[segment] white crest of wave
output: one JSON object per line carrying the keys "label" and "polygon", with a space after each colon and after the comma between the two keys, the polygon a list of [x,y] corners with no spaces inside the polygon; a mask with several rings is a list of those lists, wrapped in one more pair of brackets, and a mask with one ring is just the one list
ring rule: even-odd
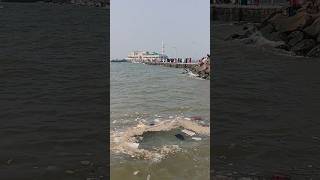
{"label": "white crest of wave", "polygon": [[181,148],[177,145],[164,145],[153,150],[150,150],[139,148],[139,143],[143,137],[143,134],[147,132],[151,132],[168,131],[173,130],[179,128],[183,128],[194,132],[199,135],[208,136],[210,135],[210,127],[201,125],[196,122],[197,121],[192,121],[188,118],[176,117],[177,118],[160,121],[159,123],[152,125],[148,125],[140,122],[135,126],[127,128],[125,131],[121,132],[113,131],[110,136],[111,140],[111,151],[114,153],[121,153],[129,155],[129,156],[141,159],[150,160],[154,162],[158,162],[165,158],[169,155],[181,150]]}

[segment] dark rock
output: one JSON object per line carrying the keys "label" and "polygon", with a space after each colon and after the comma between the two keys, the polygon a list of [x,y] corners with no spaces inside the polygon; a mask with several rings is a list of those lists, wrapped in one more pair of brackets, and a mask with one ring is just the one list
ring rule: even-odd
{"label": "dark rock", "polygon": [[233,34],[231,35],[224,40],[227,40],[240,39],[248,38],[248,36],[239,34]]}
{"label": "dark rock", "polygon": [[278,46],[275,48],[282,49],[288,51],[290,50],[290,46],[287,44],[283,44]]}
{"label": "dark rock", "polygon": [[317,37],[317,39],[316,39],[319,44],[320,42],[320,33]]}
{"label": "dark rock", "polygon": [[247,44],[252,44],[256,42],[252,39],[249,38],[247,39],[242,40],[242,43]]}
{"label": "dark rock", "polygon": [[315,37],[320,33],[320,17],[318,18],[309,26],[304,29],[304,32],[309,35]]}
{"label": "dark rock", "polygon": [[185,140],[184,136],[180,134],[177,134],[174,136],[180,140]]}
{"label": "dark rock", "polygon": [[252,35],[255,31],[253,30],[247,30],[246,32],[245,30],[244,36],[248,37]]}
{"label": "dark rock", "polygon": [[272,24],[267,24],[267,25],[260,29],[260,32],[264,35],[269,34],[275,31],[275,30]]}
{"label": "dark rock", "polygon": [[312,20],[312,18],[307,12],[303,11],[299,12],[296,15],[292,16],[289,17],[280,13],[271,18],[269,21],[275,28],[278,32],[290,32],[302,29],[310,24]]}
{"label": "dark rock", "polygon": [[304,36],[304,33],[300,31],[295,31],[291,33],[290,33],[288,37],[288,45],[292,47],[293,46],[294,46],[298,43],[303,40]]}
{"label": "dark rock", "polygon": [[290,33],[287,38],[290,40],[291,39],[299,37],[297,38],[303,38],[304,37],[304,33],[301,31],[294,31]]}
{"label": "dark rock", "polygon": [[283,39],[280,38],[280,34],[282,33],[276,32],[272,32],[269,37],[270,38],[266,38],[272,41],[280,41]]}
{"label": "dark rock", "polygon": [[283,41],[287,42],[288,40],[288,34],[286,33],[279,33],[279,38]]}
{"label": "dark rock", "polygon": [[308,57],[320,57],[320,45],[318,45],[316,46],[310,50],[307,54]]}
{"label": "dark rock", "polygon": [[292,48],[291,50],[295,52],[299,52],[298,53],[307,51],[313,48],[316,44],[315,40],[311,39],[304,39],[293,47]]}

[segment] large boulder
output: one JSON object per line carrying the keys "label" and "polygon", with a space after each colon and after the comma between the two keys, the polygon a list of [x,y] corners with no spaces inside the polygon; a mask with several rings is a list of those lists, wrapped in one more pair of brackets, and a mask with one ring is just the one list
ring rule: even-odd
{"label": "large boulder", "polygon": [[271,33],[275,31],[275,30],[272,24],[267,24],[267,25],[261,28],[260,31],[263,35],[266,35]]}
{"label": "large boulder", "polygon": [[316,46],[310,50],[307,54],[307,56],[312,57],[320,57],[320,45],[318,45]]}
{"label": "large boulder", "polygon": [[314,39],[304,39],[293,47],[292,46],[291,51],[295,52],[295,53],[300,55],[301,54],[306,54],[304,53],[308,51],[317,45],[316,44],[316,43]]}
{"label": "large boulder", "polygon": [[301,31],[295,31],[291,33],[288,35],[288,44],[289,46],[293,46],[297,44],[298,42],[302,41],[304,37],[304,33]]}
{"label": "large boulder", "polygon": [[302,29],[308,25],[309,25],[312,20],[312,18],[306,11],[302,11],[293,16],[289,17],[280,13],[276,15],[268,21],[275,27],[275,29],[279,32],[289,32]]}
{"label": "large boulder", "polygon": [[303,31],[307,34],[311,36],[316,37],[320,32],[320,17],[318,17],[310,26],[306,27]]}

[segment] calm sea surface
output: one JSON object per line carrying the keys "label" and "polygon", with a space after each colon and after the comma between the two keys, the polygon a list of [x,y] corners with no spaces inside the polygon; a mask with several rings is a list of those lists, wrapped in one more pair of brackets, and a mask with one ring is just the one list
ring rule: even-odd
{"label": "calm sea surface", "polygon": [[213,55],[215,64],[212,93],[213,125],[214,130],[212,135],[213,141],[212,145],[214,168],[218,174],[229,175],[250,174],[263,175],[269,177],[273,174],[285,174],[290,175],[295,179],[301,179],[307,177],[320,178],[320,123],[319,119],[320,95],[320,60],[316,59],[289,56],[263,46],[245,45],[237,41],[224,41],[225,37],[241,28],[230,24],[214,23],[213,28]]}
{"label": "calm sea surface", "polygon": [[106,39],[108,32],[107,9],[93,8],[41,3],[1,3],[0,16],[0,148],[0,179],[8,180],[19,179],[44,179],[48,180],[67,179],[85,179],[90,177],[98,179],[106,179],[107,170],[106,131],[107,120],[106,105],[107,92],[106,81]]}
{"label": "calm sea surface", "polygon": [[[187,117],[198,116],[202,117],[205,124],[209,125],[210,81],[193,78],[186,74],[182,74],[183,69],[178,69],[165,67],[140,64],[126,63],[111,63],[111,76],[110,80],[111,92],[111,131],[123,131],[136,125],[136,119],[143,118],[147,123],[157,119],[166,119],[178,116],[183,116]],[[167,157],[159,162],[155,162],[131,157],[125,154],[111,153],[111,180],[121,180],[128,179],[133,180],[146,179],[149,174],[151,180],[162,180],[166,179],[185,180],[202,180],[209,179],[210,145],[209,137],[203,137],[201,141],[196,141],[188,139],[181,141],[175,137],[173,132],[161,132],[152,134],[145,138],[146,142],[156,147],[168,144],[175,144],[181,146],[183,150]],[[139,171],[138,175],[133,175],[134,171]]]}

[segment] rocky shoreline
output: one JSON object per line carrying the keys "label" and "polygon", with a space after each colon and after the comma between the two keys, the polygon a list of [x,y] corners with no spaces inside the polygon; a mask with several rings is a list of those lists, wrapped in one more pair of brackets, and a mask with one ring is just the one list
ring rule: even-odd
{"label": "rocky shoreline", "polygon": [[211,80],[210,79],[210,60],[209,58],[205,60],[200,63],[196,66],[194,66],[188,69],[192,72],[192,73],[197,75],[199,77],[203,79]]}
{"label": "rocky shoreline", "polygon": [[[296,55],[300,56],[313,57],[320,57],[320,0],[308,0],[298,9],[294,15],[289,15],[286,9],[276,12],[271,15],[264,21],[260,24],[251,28],[245,27],[244,29],[245,31],[241,34],[235,34],[231,35],[228,39],[244,39],[248,38],[258,31],[263,37],[271,41],[280,42],[275,48],[283,49],[283,50],[291,52]],[[250,44],[250,41],[245,42]]]}

